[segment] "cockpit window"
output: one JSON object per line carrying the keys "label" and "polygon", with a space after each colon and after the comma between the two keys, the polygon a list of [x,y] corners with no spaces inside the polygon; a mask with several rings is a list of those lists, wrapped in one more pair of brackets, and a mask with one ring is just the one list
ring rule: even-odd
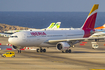
{"label": "cockpit window", "polygon": [[10,38],[18,38],[18,36],[10,36]]}

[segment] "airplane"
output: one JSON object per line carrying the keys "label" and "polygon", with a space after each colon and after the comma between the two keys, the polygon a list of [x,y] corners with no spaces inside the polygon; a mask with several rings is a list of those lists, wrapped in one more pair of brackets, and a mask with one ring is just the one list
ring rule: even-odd
{"label": "airplane", "polygon": [[[55,28],[59,28],[61,23],[61,22],[57,22],[57,23],[53,22],[47,28],[44,28],[44,29],[55,29]],[[25,30],[9,30],[9,31],[4,31],[4,33],[10,33],[10,34],[16,33],[16,32],[25,31]],[[33,29],[33,28],[28,30],[37,30],[37,29]],[[40,30],[38,29],[38,30]],[[43,30],[43,29],[42,29]]]}
{"label": "airplane", "polygon": [[[47,28],[41,29],[28,29],[28,32],[29,31],[42,30],[54,29],[58,29],[60,26],[61,22],[56,22],[58,23],[52,22]],[[14,33],[23,31],[27,31],[27,30],[11,30],[7,31],[4,31],[4,33],[0,33],[0,36],[8,37]]]}
{"label": "airplane", "polygon": [[36,46],[41,48],[38,48],[37,49],[36,51],[39,52],[46,52],[46,49],[44,49],[41,47],[56,47],[56,49],[62,51],[62,53],[71,53],[71,51],[70,47],[71,47],[75,44],[81,42],[79,41],[84,41],[86,39],[91,39],[89,38],[93,33],[94,35],[95,30],[94,29],[97,13],[97,11],[99,4],[94,4],[91,10],[84,23],[82,27],[80,28],[82,29],[66,30],[42,30],[30,31],[26,31],[18,32],[13,34],[9,37],[8,42],[13,45],[13,48],[17,49],[20,54],[21,52],[21,50],[18,50],[24,47]]}
{"label": "airplane", "polygon": [[55,23],[54,22],[50,24],[48,28],[47,26],[47,29],[53,28],[55,25]]}
{"label": "airplane", "polygon": [[90,38],[94,38],[95,41],[104,40],[105,40],[105,30],[98,30],[97,32],[96,30],[94,34],[90,36]]}
{"label": "airplane", "polygon": [[94,28],[95,30],[95,32],[92,36],[91,34],[91,38],[95,38],[95,41],[103,40],[105,37],[105,24],[102,26]]}
{"label": "airplane", "polygon": [[[40,29],[41,30],[49,30],[61,28],[60,27],[61,22],[57,22],[55,25],[54,21],[51,25],[50,23],[50,26],[46,28]],[[38,29],[32,29],[35,30],[40,30]]]}
{"label": "airplane", "polygon": [[105,29],[105,24],[102,26],[94,28],[95,29]]}
{"label": "airplane", "polygon": [[61,22],[57,22],[53,28],[50,29],[56,29],[60,28],[60,26]]}
{"label": "airplane", "polygon": [[[94,39],[95,41],[104,40],[105,36],[105,24],[102,26],[94,28],[95,29],[95,33],[94,34],[90,36],[90,38],[94,38],[92,40]],[[82,29],[80,28],[59,28],[59,30],[71,30],[78,29]]]}

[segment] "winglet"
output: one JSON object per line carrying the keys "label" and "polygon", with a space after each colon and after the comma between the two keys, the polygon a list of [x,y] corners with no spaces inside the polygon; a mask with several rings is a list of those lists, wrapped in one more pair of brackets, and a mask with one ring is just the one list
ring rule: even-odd
{"label": "winglet", "polygon": [[99,4],[94,4],[86,20],[85,21],[83,26],[81,27],[83,30],[88,29],[94,29],[96,19],[97,13],[97,11]]}

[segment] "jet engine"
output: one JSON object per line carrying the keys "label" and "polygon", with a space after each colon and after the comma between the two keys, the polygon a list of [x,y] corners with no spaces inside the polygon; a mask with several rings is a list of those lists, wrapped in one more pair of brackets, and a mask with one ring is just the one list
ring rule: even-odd
{"label": "jet engine", "polygon": [[59,42],[58,44],[57,42],[56,48],[59,50],[64,51],[70,48],[70,45],[66,42]]}
{"label": "jet engine", "polygon": [[16,49],[18,49],[16,48],[18,47],[13,45],[13,48]]}

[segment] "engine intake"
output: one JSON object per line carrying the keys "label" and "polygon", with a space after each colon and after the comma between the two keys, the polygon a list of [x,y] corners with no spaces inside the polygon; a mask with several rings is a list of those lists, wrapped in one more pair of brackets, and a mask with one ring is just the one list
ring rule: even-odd
{"label": "engine intake", "polygon": [[66,50],[70,48],[70,45],[66,42],[59,42],[59,44],[58,42],[56,46],[57,50],[61,50],[62,51]]}
{"label": "engine intake", "polygon": [[16,49],[18,49],[16,48],[18,47],[13,45],[13,48]]}

